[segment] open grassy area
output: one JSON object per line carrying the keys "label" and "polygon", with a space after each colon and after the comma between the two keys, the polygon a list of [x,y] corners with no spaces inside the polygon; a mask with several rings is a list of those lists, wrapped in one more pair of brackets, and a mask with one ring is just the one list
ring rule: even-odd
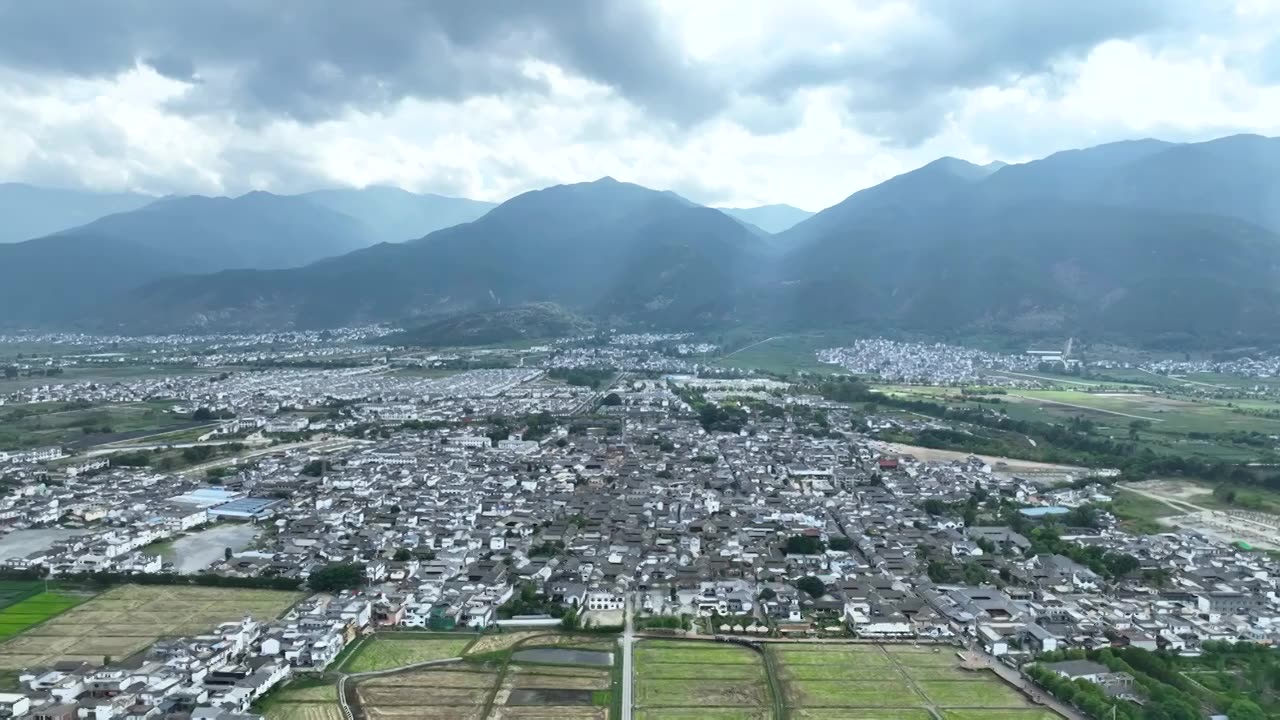
{"label": "open grassy area", "polygon": [[1157,519],[1182,514],[1166,503],[1119,488],[1112,488],[1111,495],[1113,501],[1110,506],[1110,511],[1120,519],[1123,527],[1129,531],[1148,534],[1162,531]]}
{"label": "open grassy area", "polygon": [[192,425],[190,418],[169,413],[165,404],[151,403],[126,403],[68,409],[66,404],[15,405],[0,408],[0,447],[18,449],[54,445],[95,444],[139,433],[162,432]]}
{"label": "open grassy area", "polygon": [[782,374],[810,373],[817,374],[847,373],[837,365],[821,363],[816,360],[816,351],[835,346],[841,343],[823,335],[787,335],[770,338],[748,339],[724,348],[725,355],[712,361],[712,365],[729,368],[753,369]]}
{"label": "open grassy area", "polygon": [[[58,607],[59,614],[0,644],[0,670],[44,666],[60,660],[84,661],[100,665],[106,655],[119,660],[141,650],[160,638],[205,633],[220,622],[239,621],[247,615],[263,619],[276,617],[303,596],[299,593],[245,589],[161,586],[120,586],[68,609],[67,603],[77,604],[82,600],[57,593],[42,606],[42,613]],[[24,605],[20,603],[6,609],[0,616]]]}
{"label": "open grassy area", "polygon": [[342,669],[346,672],[356,673],[390,669],[403,666],[461,656],[474,637],[465,634],[454,637],[407,633],[379,635],[365,641],[345,663]]}

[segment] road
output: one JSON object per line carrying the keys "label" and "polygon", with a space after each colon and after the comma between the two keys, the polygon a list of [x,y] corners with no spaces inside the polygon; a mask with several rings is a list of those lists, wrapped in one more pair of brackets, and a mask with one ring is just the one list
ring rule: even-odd
{"label": "road", "polygon": [[624,606],[624,631],[619,640],[621,644],[622,665],[621,676],[621,720],[632,720],[633,688],[632,652],[635,639],[631,597],[628,593]]}
{"label": "road", "polygon": [[1025,692],[1037,703],[1050,708],[1063,716],[1072,720],[1089,720],[1089,718],[1073,707],[1056,699],[1037,686],[1027,678],[1018,670],[1005,665],[976,646],[970,648],[970,652],[979,656],[985,660],[989,668],[1007,682]]}

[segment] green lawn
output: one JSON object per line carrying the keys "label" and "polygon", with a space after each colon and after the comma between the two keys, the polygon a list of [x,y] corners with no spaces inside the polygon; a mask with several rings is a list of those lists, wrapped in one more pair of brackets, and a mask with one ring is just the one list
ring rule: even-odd
{"label": "green lawn", "polygon": [[364,642],[344,664],[342,671],[356,673],[390,669],[418,663],[461,656],[474,637],[455,638],[414,636],[396,637],[374,637]]}

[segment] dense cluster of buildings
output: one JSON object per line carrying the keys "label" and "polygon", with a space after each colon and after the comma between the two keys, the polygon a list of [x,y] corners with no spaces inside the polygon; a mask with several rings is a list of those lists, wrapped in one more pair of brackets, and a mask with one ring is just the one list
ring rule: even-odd
{"label": "dense cluster of buildings", "polygon": [[[1108,487],[1022,474],[974,458],[930,464],[855,431],[867,420],[786,382],[627,374],[595,390],[552,381],[541,367],[474,370],[444,377],[409,375],[382,364],[357,368],[267,370],[184,386],[183,405],[220,407],[268,422],[311,408],[332,408],[367,430],[352,438],[331,427],[325,439],[258,452],[216,480],[120,466],[67,471],[21,461],[0,467],[0,478],[10,490],[0,501],[1,551],[22,533],[66,530],[41,546],[8,553],[7,567],[51,572],[156,572],[173,567],[154,544],[236,522],[253,527],[252,540],[188,571],[306,580],[326,565],[358,563],[367,583],[357,594],[315,598],[279,622],[253,619],[221,626],[206,636],[159,643],[139,667],[37,667],[22,677],[31,698],[54,699],[98,720],[138,714],[132,708],[213,708],[232,720],[275,683],[301,669],[324,667],[353,633],[370,624],[480,630],[577,608],[589,618],[618,612],[628,597],[643,615],[688,615],[703,632],[894,639],[951,639],[1016,659],[1059,648],[1116,645],[1191,651],[1207,640],[1280,641],[1276,562],[1184,530],[1148,536],[1127,534],[1105,511],[1071,512],[1106,505]],[[931,380],[971,381],[978,366],[1025,370],[1027,360],[941,346],[872,341],[822,354],[852,370],[914,380],[926,366]],[[691,388],[718,405],[750,407],[740,432],[708,432],[681,393]],[[607,365],[632,345],[561,350],[558,358]],[[112,710],[93,710],[97,689],[110,686]],[[518,602],[526,587],[540,600],[535,609]],[[261,430],[256,420],[235,432]]]}
{"label": "dense cluster of buildings", "polygon": [[1042,359],[1032,354],[1005,354],[939,343],[925,344],[876,338],[859,340],[848,346],[821,350],[817,354],[820,362],[838,365],[852,373],[878,377],[887,381],[938,385],[995,384],[1011,384],[1011,377],[990,371],[1034,372]]}

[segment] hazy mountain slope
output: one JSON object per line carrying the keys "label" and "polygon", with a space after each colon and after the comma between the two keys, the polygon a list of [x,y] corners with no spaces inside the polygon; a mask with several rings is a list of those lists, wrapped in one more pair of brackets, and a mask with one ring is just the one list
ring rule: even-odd
{"label": "hazy mountain slope", "polygon": [[[27,310],[0,315],[0,322],[8,325],[59,321],[91,310],[92,305],[168,274],[210,272],[234,267],[267,268],[301,265],[365,245],[365,232],[360,224],[346,216],[311,204],[304,199],[252,193],[236,198],[179,197],[160,200],[137,210],[106,216],[91,223],[42,238],[0,246],[0,263],[9,282],[0,292],[1,306]],[[43,299],[34,305],[24,299],[34,294]]]}
{"label": "hazy mountain slope", "polygon": [[0,183],[0,243],[13,243],[40,237],[88,223],[106,215],[134,210],[156,201],[155,197],[132,193],[98,193],[67,189],[46,188],[16,183]]}
{"label": "hazy mountain slope", "polygon": [[384,242],[400,242],[421,237],[437,230],[476,220],[497,205],[493,203],[429,194],[415,194],[399,188],[374,186],[361,189],[332,189],[305,193],[300,196],[318,205],[347,215],[363,223],[369,231],[369,244]]}
{"label": "hazy mountain slope", "polygon": [[439,347],[495,344],[521,340],[571,336],[590,331],[593,327],[582,318],[553,303],[532,303],[524,305],[489,309],[443,316],[387,338],[387,343]]}
{"label": "hazy mountain slope", "polygon": [[761,240],[732,218],[674,196],[606,178],[592,183],[560,186],[523,194],[499,206],[475,222],[448,228],[409,243],[383,244],[293,270],[269,272],[231,272],[157,282],[129,296],[116,309],[112,319],[173,327],[210,326],[260,327],[283,324],[317,327],[465,311],[536,302],[555,302],[574,310],[620,317],[635,322],[704,322],[710,298],[732,298],[747,277],[746,271],[759,265],[745,259],[762,247]]}
{"label": "hazy mountain slope", "polygon": [[723,212],[735,218],[751,224],[769,233],[779,233],[789,229],[800,222],[815,214],[783,203],[763,206],[747,208],[718,208]]}

